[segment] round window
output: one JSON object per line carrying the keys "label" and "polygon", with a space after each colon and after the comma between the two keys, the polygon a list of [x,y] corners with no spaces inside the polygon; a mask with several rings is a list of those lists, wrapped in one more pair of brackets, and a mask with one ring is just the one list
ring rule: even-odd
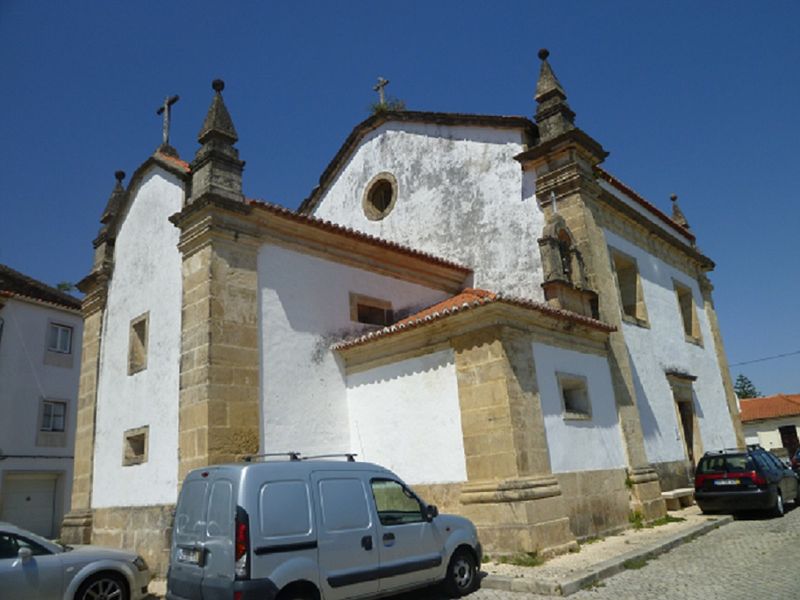
{"label": "round window", "polygon": [[372,179],[366,189],[363,202],[363,209],[368,219],[373,220],[379,220],[385,218],[391,211],[395,203],[397,194],[397,184],[395,179],[390,173],[381,173]]}

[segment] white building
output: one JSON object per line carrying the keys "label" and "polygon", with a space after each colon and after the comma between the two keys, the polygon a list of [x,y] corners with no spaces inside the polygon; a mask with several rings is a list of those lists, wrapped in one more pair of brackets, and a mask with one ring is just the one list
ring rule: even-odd
{"label": "white building", "polygon": [[392,468],[431,502],[474,518],[490,552],[565,551],[578,539],[626,527],[631,510],[653,519],[665,512],[661,492],[687,485],[698,453],[742,443],[741,428],[707,276],[714,263],[698,251],[692,231],[675,202],[670,217],[599,166],[608,153],[579,128],[543,51],[535,119],[451,113],[379,112],[356,126],[299,209],[293,211],[244,197],[236,130],[222,98],[220,81],[198,139],[201,145],[191,165],[164,144],[138,168],[125,189],[122,174],[102,216],[93,269],[83,281],[87,371],[81,387],[81,413],[72,512],[64,522],[72,540],[136,546],[158,570],[164,571],[166,538],[180,481],[189,469],[261,452],[352,453]]}
{"label": "white building", "polygon": [[82,320],[79,300],[0,264],[0,520],[8,521],[47,537],[57,537],[62,521],[70,506],[73,470],[73,452],[82,341]]}

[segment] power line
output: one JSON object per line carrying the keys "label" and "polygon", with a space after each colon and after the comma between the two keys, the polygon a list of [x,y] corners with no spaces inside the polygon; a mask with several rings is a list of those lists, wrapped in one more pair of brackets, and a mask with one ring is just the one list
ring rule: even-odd
{"label": "power line", "polygon": [[800,354],[800,350],[795,351],[771,356],[731,364],[730,366],[737,366],[750,364],[767,361],[779,358]]}

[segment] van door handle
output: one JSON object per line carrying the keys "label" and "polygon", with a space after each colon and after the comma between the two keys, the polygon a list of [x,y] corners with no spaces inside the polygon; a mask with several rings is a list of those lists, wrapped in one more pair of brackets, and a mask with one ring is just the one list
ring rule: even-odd
{"label": "van door handle", "polygon": [[386,542],[393,542],[395,539],[395,535],[392,533],[385,533],[383,536],[383,541]]}
{"label": "van door handle", "polygon": [[361,543],[362,548],[368,551],[372,549],[373,547],[372,536],[368,535],[363,537],[362,536]]}

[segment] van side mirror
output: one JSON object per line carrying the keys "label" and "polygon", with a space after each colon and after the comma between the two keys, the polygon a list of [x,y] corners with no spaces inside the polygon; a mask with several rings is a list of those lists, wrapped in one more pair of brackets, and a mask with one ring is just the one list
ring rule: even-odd
{"label": "van side mirror", "polygon": [[31,559],[33,555],[32,550],[28,547],[21,547],[18,551],[18,557],[20,561],[24,563]]}
{"label": "van side mirror", "polygon": [[431,522],[434,518],[438,516],[439,512],[437,507],[434,505],[426,505],[424,511],[424,517],[427,522]]}

